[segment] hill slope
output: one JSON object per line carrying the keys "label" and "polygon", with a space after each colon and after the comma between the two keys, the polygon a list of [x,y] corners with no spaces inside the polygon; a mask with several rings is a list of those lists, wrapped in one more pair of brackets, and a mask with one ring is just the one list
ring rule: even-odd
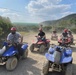
{"label": "hill slope", "polygon": [[41,24],[46,25],[72,25],[70,24],[75,25],[76,23],[76,14],[71,14],[58,20],[48,21],[41,22]]}

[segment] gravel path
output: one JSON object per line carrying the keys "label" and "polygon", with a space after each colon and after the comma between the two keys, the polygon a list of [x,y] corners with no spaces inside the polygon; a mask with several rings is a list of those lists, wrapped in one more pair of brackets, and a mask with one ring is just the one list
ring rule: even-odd
{"label": "gravel path", "polygon": [[[0,75],[43,75],[42,72],[42,68],[45,58],[44,54],[45,53],[41,54],[38,52],[37,51],[33,53],[30,52],[30,50],[29,50],[29,54],[27,59],[25,60],[20,60],[16,69],[12,71],[7,71],[5,67],[6,66],[0,66]],[[76,75],[76,46],[73,46],[73,75]],[[29,47],[30,46],[32,42],[32,40],[36,40],[35,36],[34,38],[35,34],[31,35],[27,34],[27,36],[25,33],[24,38],[24,43],[25,41],[28,42]],[[61,73],[56,73],[58,72],[54,73],[50,73],[50,71],[48,75],[51,75],[49,74],[54,75],[64,75]],[[51,41],[51,43],[57,43],[57,41]],[[48,33],[47,35],[50,40],[50,34]],[[74,37],[76,36],[75,34]]]}

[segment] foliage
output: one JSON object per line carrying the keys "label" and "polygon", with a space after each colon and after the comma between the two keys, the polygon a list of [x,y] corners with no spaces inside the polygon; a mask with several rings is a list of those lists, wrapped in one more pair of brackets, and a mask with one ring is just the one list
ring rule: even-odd
{"label": "foliage", "polygon": [[53,26],[45,26],[43,27],[44,31],[51,31],[52,27]]}
{"label": "foliage", "polygon": [[76,33],[76,28],[72,28],[71,31],[75,33]]}
{"label": "foliage", "polygon": [[2,17],[0,15],[0,37],[4,36],[10,32],[10,28],[12,27],[12,24],[9,18],[7,17],[8,18]]}

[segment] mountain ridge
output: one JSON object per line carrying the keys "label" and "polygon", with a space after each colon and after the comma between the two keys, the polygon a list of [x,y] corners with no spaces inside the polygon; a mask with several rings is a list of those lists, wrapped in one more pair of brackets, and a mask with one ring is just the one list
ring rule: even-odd
{"label": "mountain ridge", "polygon": [[71,14],[64,17],[60,19],[56,20],[49,21],[51,20],[47,21],[44,21],[39,24],[48,25],[59,25],[63,23],[64,21],[66,25],[69,24],[76,24],[76,13],[73,14]]}

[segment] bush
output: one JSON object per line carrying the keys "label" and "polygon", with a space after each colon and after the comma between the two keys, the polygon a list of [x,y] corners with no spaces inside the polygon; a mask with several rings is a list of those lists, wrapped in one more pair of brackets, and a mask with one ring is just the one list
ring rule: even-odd
{"label": "bush", "polygon": [[43,29],[45,31],[51,31],[52,27],[50,26],[44,26]]}
{"label": "bush", "polygon": [[56,28],[57,32],[60,32],[64,30],[66,28],[63,26],[59,26],[57,27]]}
{"label": "bush", "polygon": [[76,33],[76,28],[72,28],[71,31],[75,33]]}

